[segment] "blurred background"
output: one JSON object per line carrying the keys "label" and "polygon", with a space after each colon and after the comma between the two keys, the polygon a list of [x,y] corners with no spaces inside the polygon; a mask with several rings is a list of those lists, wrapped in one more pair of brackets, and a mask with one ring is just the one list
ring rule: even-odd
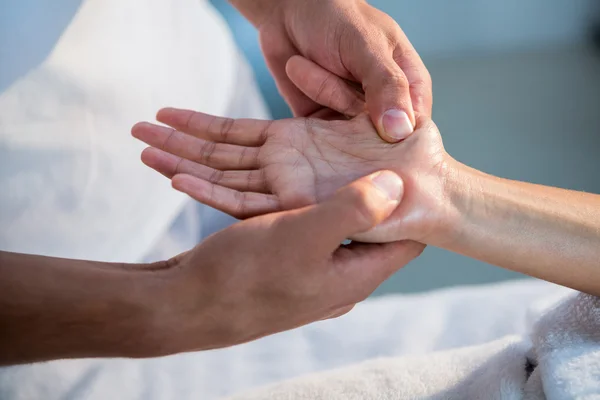
{"label": "blurred background", "polygon": [[[502,177],[578,190],[600,193],[600,0],[422,0],[417,2],[405,0],[371,0],[371,4],[395,18],[421,55],[432,76],[434,91],[434,119],[441,130],[446,148],[453,157],[475,168]],[[524,278],[520,275],[435,248],[428,248],[422,256],[398,273],[382,286],[376,294],[395,292],[414,292],[462,284],[473,284]],[[211,0],[231,26],[237,42],[253,66],[262,91],[275,118],[287,118],[291,113],[279,95],[265,65],[258,45],[256,31],[224,0]]]}

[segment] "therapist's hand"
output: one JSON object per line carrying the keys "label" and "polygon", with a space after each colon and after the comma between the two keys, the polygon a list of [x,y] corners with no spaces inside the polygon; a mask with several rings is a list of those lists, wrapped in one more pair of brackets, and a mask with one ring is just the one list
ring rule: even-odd
{"label": "therapist's hand", "polygon": [[352,114],[357,114],[357,107],[364,107],[363,89],[366,96],[366,107],[381,137],[388,142],[396,142],[405,138],[412,133],[416,119],[420,116],[431,116],[432,96],[431,80],[428,72],[414,48],[395,21],[386,14],[376,9],[363,0],[232,0],[233,4],[258,28],[263,52],[280,91],[296,116],[309,116],[322,107],[317,103],[331,103],[330,99],[314,102],[295,86],[289,78],[288,73],[297,74],[311,69],[310,60],[342,78],[356,83],[363,90],[355,90],[346,85],[340,85],[337,80],[328,80],[326,74],[317,75],[311,84],[315,90],[339,97],[335,101]]}
{"label": "therapist's hand", "polygon": [[[384,280],[419,254],[424,245],[409,241],[380,245],[356,244],[340,248],[340,243],[345,237],[371,229],[390,215],[402,198],[403,185],[396,173],[385,171],[361,179],[340,190],[327,202],[297,210],[262,216],[236,224],[208,238],[192,250],[170,260],[149,264],[107,263],[0,252],[0,366],[70,358],[152,357],[190,351],[226,347],[344,313],[366,297]],[[189,183],[185,176],[177,178],[183,186]]]}
{"label": "therapist's hand", "polygon": [[[382,244],[354,244],[340,247],[340,243],[347,237],[370,229],[388,217],[398,205],[403,193],[402,181],[395,173],[384,171],[363,178],[340,190],[329,200],[320,204],[286,212],[265,215],[236,224],[208,238],[196,248],[156,267],[165,277],[157,291],[157,301],[160,305],[160,314],[154,319],[160,323],[159,330],[166,336],[158,342],[168,346],[157,351],[166,354],[177,352],[226,347],[345,313],[356,303],[363,300],[389,276],[420,254],[424,246],[410,241]],[[182,186],[195,184],[191,177],[182,175],[174,178]]]}

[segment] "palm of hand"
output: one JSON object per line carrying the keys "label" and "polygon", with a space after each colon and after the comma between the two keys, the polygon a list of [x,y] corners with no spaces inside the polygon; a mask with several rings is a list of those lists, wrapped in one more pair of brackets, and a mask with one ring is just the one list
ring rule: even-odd
{"label": "palm of hand", "polygon": [[[325,121],[310,118],[278,121],[271,125],[268,136],[258,155],[260,167],[264,170],[265,179],[272,193],[278,197],[282,209],[289,209],[323,201],[341,187],[361,177],[382,169],[398,169],[399,164],[409,167],[407,161],[411,161],[402,153],[406,153],[402,149],[384,142],[380,139],[366,116],[361,116],[351,121]],[[413,161],[415,155],[407,154]],[[397,162],[401,157],[405,163]]]}
{"label": "palm of hand", "polygon": [[[426,121],[409,139],[397,144],[389,144],[379,138],[367,115],[360,115],[351,120],[326,120],[310,118],[291,119],[272,122],[249,120],[229,120],[189,111],[168,109],[159,113],[159,119],[174,129],[139,123],[133,130],[134,135],[154,147],[146,151],[142,158],[145,163],[173,180],[174,186],[199,201],[241,219],[270,212],[291,209],[322,201],[346,184],[378,170],[387,169],[398,173],[405,181],[405,195],[402,203],[390,219],[373,231],[361,236],[359,240],[381,242],[411,238],[415,241],[427,234],[435,218],[433,213],[442,189],[445,154],[439,133],[431,121]],[[418,225],[410,226],[415,216],[419,216]],[[423,216],[432,217],[431,222],[423,221]]]}

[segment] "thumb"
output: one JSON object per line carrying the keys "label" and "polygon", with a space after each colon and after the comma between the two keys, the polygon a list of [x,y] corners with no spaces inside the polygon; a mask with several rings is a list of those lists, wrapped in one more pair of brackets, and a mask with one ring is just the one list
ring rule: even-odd
{"label": "thumb", "polygon": [[293,216],[291,223],[296,226],[284,228],[283,232],[287,231],[294,235],[296,241],[301,238],[311,241],[310,247],[322,253],[332,253],[340,246],[341,242],[347,238],[371,229],[389,217],[399,204],[403,195],[403,182],[398,175],[390,171],[381,171],[362,178],[339,190],[328,200],[320,204],[304,208]]}
{"label": "thumb", "polygon": [[414,132],[415,118],[412,105],[409,81],[403,71],[391,57],[385,60],[376,58],[364,60],[367,65],[360,70],[368,71],[361,80],[364,88],[367,108],[374,124],[382,138],[386,141],[394,143],[404,139]]}

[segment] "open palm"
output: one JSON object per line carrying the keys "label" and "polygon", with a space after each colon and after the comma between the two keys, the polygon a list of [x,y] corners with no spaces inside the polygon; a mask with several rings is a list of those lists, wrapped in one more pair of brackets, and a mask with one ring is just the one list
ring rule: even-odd
{"label": "open palm", "polygon": [[[349,120],[326,120],[318,118],[296,118],[277,121],[241,120],[225,119],[187,110],[165,109],[158,113],[158,120],[170,126],[166,127],[148,123],[137,124],[132,130],[133,135],[151,146],[141,155],[144,163],[172,179],[174,187],[201,202],[239,218],[245,218],[266,213],[296,208],[325,200],[339,188],[361,177],[385,168],[398,173],[405,181],[405,196],[401,205],[388,221],[374,231],[362,236],[360,240],[381,242],[403,239],[419,239],[428,229],[426,221],[420,220],[418,229],[410,227],[411,215],[430,213],[438,202],[436,197],[442,192],[445,153],[438,130],[430,120],[421,121],[418,131],[402,143],[390,144],[380,139],[367,115],[363,114]],[[402,237],[398,237],[398,223],[405,225]],[[391,227],[396,234],[390,238]]]}

